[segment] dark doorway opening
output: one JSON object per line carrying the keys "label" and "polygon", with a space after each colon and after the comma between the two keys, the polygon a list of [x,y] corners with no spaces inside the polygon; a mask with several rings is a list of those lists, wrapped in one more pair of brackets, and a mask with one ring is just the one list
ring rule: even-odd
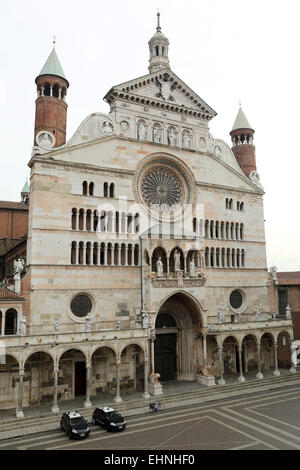
{"label": "dark doorway opening", "polygon": [[86,394],[86,368],[85,361],[81,361],[83,362],[75,362],[75,396],[81,396]]}
{"label": "dark doorway opening", "polygon": [[175,380],[176,378],[176,351],[177,333],[168,333],[166,334],[157,334],[155,344],[155,372],[160,372],[160,381]]}

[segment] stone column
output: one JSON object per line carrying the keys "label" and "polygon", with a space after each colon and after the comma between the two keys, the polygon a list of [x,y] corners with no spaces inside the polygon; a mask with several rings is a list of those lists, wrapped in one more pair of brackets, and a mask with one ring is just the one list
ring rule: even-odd
{"label": "stone column", "polygon": [[103,265],[106,266],[107,266],[107,246],[108,245],[104,244],[104,261]]}
{"label": "stone column", "polygon": [[5,329],[5,323],[6,315],[6,311],[2,311],[2,317],[1,332],[0,331],[2,337],[3,335],[4,337]]}
{"label": "stone column", "polygon": [[24,418],[24,415],[22,409],[23,395],[23,385],[24,369],[19,369],[19,378],[18,397],[18,403],[16,411],[16,417],[19,418]]}
{"label": "stone column", "polygon": [[122,399],[120,395],[120,367],[121,363],[120,360],[117,360],[116,363],[116,384],[117,388],[116,391],[116,395],[114,399],[115,402],[118,403],[122,402]]}
{"label": "stone column", "polygon": [[75,264],[78,265],[79,263],[79,242],[75,242]]}
{"label": "stone column", "polygon": [[187,256],[188,255],[184,254],[184,273],[187,273]]}
{"label": "stone column", "polygon": [[167,255],[167,278],[171,277],[170,276],[170,256]]}
{"label": "stone column", "polygon": [[278,369],[278,360],[277,353],[278,345],[276,341],[274,341],[274,357],[275,367],[273,373],[274,376],[280,376],[280,371]]}
{"label": "stone column", "polygon": [[98,243],[97,246],[97,265],[100,266],[101,264],[101,243]]}
{"label": "stone column", "polygon": [[238,346],[238,353],[239,361],[240,375],[238,379],[240,383],[244,383],[245,381],[245,377],[243,376],[243,372],[242,355],[242,346]]}
{"label": "stone column", "polygon": [[125,244],[125,266],[128,266],[128,246],[129,245]]}
{"label": "stone column", "polygon": [[87,214],[86,210],[83,210],[83,231],[86,231],[86,226]]}
{"label": "stone column", "polygon": [[203,349],[203,353],[204,367],[208,366],[207,365],[207,337],[206,333],[203,333],[202,335]]}
{"label": "stone column", "polygon": [[83,242],[83,263],[81,264],[85,265],[87,264],[86,261],[86,253],[87,243],[85,242]]}
{"label": "stone column", "polygon": [[122,247],[123,246],[119,245],[118,250],[118,266],[121,266],[121,253]]}
{"label": "stone column", "polygon": [[291,365],[292,363],[290,370],[291,373],[296,373],[296,369],[293,362],[292,357],[293,352],[294,352],[292,348],[292,342],[290,339],[289,344],[290,349],[291,361]]}
{"label": "stone column", "polygon": [[225,385],[226,382],[225,381],[223,377],[223,350],[222,346],[220,346],[218,347],[219,365],[220,379],[218,380],[218,384],[221,385]]}
{"label": "stone column", "polygon": [[54,366],[54,388],[53,401],[53,405],[51,409],[52,413],[56,414],[59,413],[59,408],[57,402],[58,384],[58,374],[59,370],[58,366]]}
{"label": "stone column", "polygon": [[261,371],[261,359],[260,350],[261,346],[259,341],[257,344],[257,355],[258,365],[258,369],[257,376],[256,374],[257,379],[263,379],[263,375]]}
{"label": "stone column", "polygon": [[145,358],[144,363],[144,391],[143,396],[144,398],[148,398],[150,397],[149,390],[149,384],[148,380],[149,372],[149,363],[148,358]]}
{"label": "stone column", "polygon": [[155,336],[153,333],[151,336],[151,374],[152,376],[155,372],[155,359],[154,348]]}
{"label": "stone column", "polygon": [[86,408],[90,408],[92,405],[91,401],[90,400],[90,392],[91,374],[91,363],[87,362],[86,365],[86,399],[84,403],[84,407]]}

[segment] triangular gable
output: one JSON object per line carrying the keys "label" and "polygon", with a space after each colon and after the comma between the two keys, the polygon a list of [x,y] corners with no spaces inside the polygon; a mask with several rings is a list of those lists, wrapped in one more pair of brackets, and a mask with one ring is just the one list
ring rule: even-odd
{"label": "triangular gable", "polygon": [[173,72],[169,69],[164,69],[115,86],[105,95],[104,100],[111,104],[116,98],[137,102],[148,105],[186,114],[192,114],[193,116],[208,120],[212,119],[217,113]]}

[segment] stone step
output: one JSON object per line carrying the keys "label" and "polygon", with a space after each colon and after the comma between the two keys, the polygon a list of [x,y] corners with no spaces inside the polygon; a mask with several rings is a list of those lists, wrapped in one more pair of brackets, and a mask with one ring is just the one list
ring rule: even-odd
{"label": "stone step", "polygon": [[[298,381],[300,383],[300,373],[298,372],[292,375],[267,378],[263,380],[252,379],[242,384],[238,383],[204,389],[188,391],[155,397],[151,397],[147,399],[143,398],[125,401],[117,405],[119,411],[126,415],[134,415],[139,409],[139,412],[147,412],[149,403],[155,401],[161,401],[165,404],[181,404],[199,399],[198,404],[202,401],[214,401],[225,395],[235,395],[248,393],[260,389],[281,384],[288,385]],[[0,440],[10,437],[15,437],[31,433],[55,429],[59,426],[59,422],[62,412],[58,415],[41,414],[39,417],[26,417],[23,419],[10,419],[0,422]],[[90,409],[82,408],[76,408],[87,419],[91,419],[92,414],[94,407]],[[117,406],[113,401],[110,405],[114,407]]]}

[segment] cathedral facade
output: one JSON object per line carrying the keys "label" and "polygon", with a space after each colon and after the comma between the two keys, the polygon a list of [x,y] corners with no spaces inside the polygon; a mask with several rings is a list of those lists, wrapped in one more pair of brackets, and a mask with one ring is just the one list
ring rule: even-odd
{"label": "cathedral facade", "polygon": [[[109,114],[94,113],[85,119],[71,138],[66,142],[67,92],[69,85],[54,48],[36,80],[37,90],[34,146],[29,165],[31,169],[28,236],[26,267],[16,265],[15,283],[20,283],[15,332],[5,336],[6,359],[1,366],[0,408],[17,407],[17,416],[21,417],[25,406],[46,401],[52,402],[52,412],[58,412],[58,402],[83,395],[85,407],[91,406],[92,396],[99,401],[103,392],[111,392],[116,402],[122,401],[122,389],[140,390],[144,396],[164,394],[164,381],[196,381],[205,386],[223,385],[230,374],[243,383],[247,372],[253,372],[257,379],[263,379],[264,370],[271,369],[278,376],[278,343],[289,349],[293,336],[291,318],[270,311],[268,289],[270,282],[267,268],[263,205],[263,191],[256,165],[253,129],[241,108],[230,134],[233,145],[212,137],[208,125],[217,113],[171,70],[168,57],[169,41],[162,33],[158,17],[157,31],[149,42],[149,73],[111,88],[104,97],[110,108]],[[5,312],[4,300],[0,299],[0,311]]]}

